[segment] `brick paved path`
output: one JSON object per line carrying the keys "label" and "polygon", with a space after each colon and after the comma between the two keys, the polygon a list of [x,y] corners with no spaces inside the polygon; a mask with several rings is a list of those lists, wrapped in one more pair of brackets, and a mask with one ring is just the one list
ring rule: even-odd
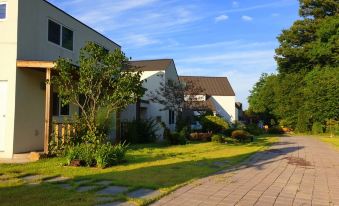
{"label": "brick paved path", "polygon": [[169,205],[173,206],[178,205],[183,206],[204,205],[202,206],[217,205],[223,206],[230,205],[257,205],[259,206],[272,205],[286,206],[291,205],[339,205],[339,153],[330,146],[310,137],[282,137],[279,142],[274,145],[267,151],[258,153],[253,156],[242,166],[233,170],[224,171],[217,174],[200,180],[182,188],[165,197],[152,205]]}

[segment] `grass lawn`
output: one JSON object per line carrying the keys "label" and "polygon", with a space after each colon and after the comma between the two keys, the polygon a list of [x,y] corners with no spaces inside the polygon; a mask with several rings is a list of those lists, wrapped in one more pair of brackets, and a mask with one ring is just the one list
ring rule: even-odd
{"label": "grass lawn", "polygon": [[[13,206],[18,205],[94,205],[96,197],[95,191],[83,193],[79,193],[72,189],[70,190],[62,189],[55,184],[44,183],[36,185],[27,185],[18,177],[26,174],[37,174],[47,176],[62,176],[74,178],[71,182],[75,189],[78,186],[75,180],[88,179],[94,182],[101,180],[110,180],[115,185],[126,186],[131,190],[142,188],[158,189],[166,193],[171,191],[176,188],[196,179],[201,178],[236,164],[242,161],[254,153],[266,148],[278,139],[271,137],[260,137],[253,143],[234,145],[230,145],[214,143],[196,143],[180,146],[144,145],[131,146],[127,154],[127,158],[128,162],[124,164],[105,169],[91,168],[79,168],[64,166],[66,160],[62,158],[57,158],[42,160],[34,163],[22,164],[0,164],[0,174],[4,174],[9,177],[9,181],[0,181],[0,199],[1,205]],[[221,166],[212,163],[228,160],[227,165]],[[120,195],[117,199],[128,200],[125,195]],[[146,204],[147,202],[138,201],[137,204]]]}
{"label": "grass lawn", "polygon": [[328,143],[334,146],[335,148],[339,150],[339,137],[331,137],[325,136],[327,137],[319,137],[321,141]]}

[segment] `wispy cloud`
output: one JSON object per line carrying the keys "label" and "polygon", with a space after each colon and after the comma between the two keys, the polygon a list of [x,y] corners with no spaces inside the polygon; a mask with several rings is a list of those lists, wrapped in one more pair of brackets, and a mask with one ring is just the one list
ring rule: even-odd
{"label": "wispy cloud", "polygon": [[245,15],[244,14],[241,18],[243,19],[241,20],[247,21],[251,21],[254,19],[252,17]]}
{"label": "wispy cloud", "polygon": [[215,17],[215,22],[225,21],[226,20],[230,18],[228,16],[223,14],[224,15],[222,15]]}
{"label": "wispy cloud", "polygon": [[251,6],[239,8],[234,8],[223,11],[226,13],[233,13],[249,11],[261,9],[270,8],[277,8],[289,6],[293,5],[298,4],[298,2],[293,0],[282,0],[272,3],[262,4]]}
{"label": "wispy cloud", "polygon": [[232,4],[233,9],[234,8],[238,8],[239,6],[239,2],[237,1],[233,1]]}

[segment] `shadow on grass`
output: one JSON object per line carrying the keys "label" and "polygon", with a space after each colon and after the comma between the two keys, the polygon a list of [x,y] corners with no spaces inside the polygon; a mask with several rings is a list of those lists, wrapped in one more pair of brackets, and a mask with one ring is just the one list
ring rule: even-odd
{"label": "shadow on grass", "polygon": [[[98,174],[89,174],[77,176],[73,181],[84,179],[90,179],[92,183],[102,180],[110,180],[112,185],[127,186],[131,190],[139,188],[161,189],[165,188],[169,189],[196,179],[202,178],[212,174],[229,168],[243,161],[244,167],[254,167],[260,170],[267,164],[278,161],[280,156],[289,154],[302,148],[288,145],[291,143],[283,141],[275,144],[287,146],[277,149],[269,149],[265,151],[251,152],[226,158],[208,158],[196,161],[185,161],[174,163],[163,164],[148,166],[146,165],[140,168],[130,168],[126,170],[119,171],[107,169],[103,170],[97,169]],[[2,186],[0,181],[0,199],[1,205],[67,205],[91,205],[95,204],[95,191],[84,193],[78,193],[73,190],[62,189],[55,184],[45,183],[37,185]],[[262,139],[258,138],[257,141],[263,141],[259,144],[267,146],[271,144],[267,139]],[[146,160],[156,162],[156,157],[150,159],[140,155],[138,161]],[[83,168],[70,168],[64,167],[67,169],[75,170]],[[247,146],[258,144],[258,142],[247,144]]]}

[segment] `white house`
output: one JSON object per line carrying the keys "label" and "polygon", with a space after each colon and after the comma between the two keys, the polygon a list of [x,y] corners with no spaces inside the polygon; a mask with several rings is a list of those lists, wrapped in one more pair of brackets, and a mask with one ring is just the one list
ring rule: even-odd
{"label": "white house", "polygon": [[[222,117],[229,122],[234,122],[232,121],[238,120],[238,117],[235,106],[235,95],[234,91],[227,78],[228,77],[212,77],[190,76],[180,76],[179,78],[182,83],[188,82],[192,82],[195,86],[202,89],[202,94],[199,95],[195,94],[197,98],[193,101],[197,101],[203,104],[197,104],[200,108],[193,108],[196,110],[208,110],[212,112],[216,115],[218,115]],[[192,97],[186,99],[189,99],[188,101],[192,101]]]}
{"label": "white house", "polygon": [[[72,105],[61,107],[56,94],[52,92],[52,87],[45,83],[53,73],[52,69],[54,66],[53,62],[60,57],[69,58],[75,63],[77,62],[79,55],[80,48],[84,46],[87,41],[95,42],[109,50],[119,49],[120,46],[96,31],[44,0],[0,0],[0,158],[11,158],[13,154],[34,151],[40,151],[47,148],[48,142],[48,137],[51,130],[51,125],[52,119],[58,121],[74,113],[78,113],[78,109]],[[51,101],[52,97],[56,97]]]}
{"label": "white house", "polygon": [[[174,81],[178,81],[178,76],[174,61],[171,59],[160,59],[158,60],[150,60],[132,61],[130,65],[142,72],[141,80],[143,81],[143,86],[146,90],[145,94],[137,104],[129,105],[128,108],[121,112],[121,122],[129,122],[138,118],[145,119],[155,119],[156,121],[165,123],[168,128],[173,131],[175,130],[175,123],[176,123],[174,111],[163,110],[164,106],[160,104],[151,101],[149,96],[150,92],[154,92],[160,88],[162,84],[166,84],[170,80]],[[158,136],[162,136],[162,129],[159,129]]]}

